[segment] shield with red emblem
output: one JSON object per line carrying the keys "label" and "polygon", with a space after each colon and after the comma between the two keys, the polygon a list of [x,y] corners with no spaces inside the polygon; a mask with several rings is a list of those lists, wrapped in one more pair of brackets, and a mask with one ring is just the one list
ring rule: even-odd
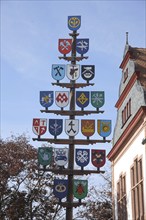
{"label": "shield with red emblem", "polygon": [[66,107],[69,103],[69,92],[61,91],[62,92],[56,91],[55,94],[55,101],[58,107],[59,106],[61,108],[62,108]]}
{"label": "shield with red emblem", "polygon": [[47,128],[47,119],[41,118],[34,118],[33,120],[33,124],[32,129],[34,133],[35,134],[39,136],[42,135],[46,132]]}
{"label": "shield with red emblem", "polygon": [[72,47],[72,39],[59,39],[58,45],[58,49],[60,53],[65,54],[67,54],[71,51]]}
{"label": "shield with red emblem", "polygon": [[78,199],[83,199],[87,196],[88,190],[88,180],[80,180],[74,179],[73,186],[73,191],[74,197],[76,197]]}
{"label": "shield with red emblem", "polygon": [[98,168],[104,166],[106,159],[106,151],[104,150],[100,150],[92,149],[92,151],[91,160],[93,165]]}

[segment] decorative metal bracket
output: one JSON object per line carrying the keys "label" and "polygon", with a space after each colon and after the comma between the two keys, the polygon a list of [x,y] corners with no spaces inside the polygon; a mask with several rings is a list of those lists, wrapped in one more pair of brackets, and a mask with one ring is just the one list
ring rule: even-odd
{"label": "decorative metal bracket", "polygon": [[65,87],[66,88],[82,88],[88,86],[92,86],[95,84],[93,83],[63,83],[55,82],[57,83],[52,83],[53,87],[55,85],[59,86],[63,88]]}
{"label": "decorative metal bracket", "polygon": [[71,115],[80,116],[92,114],[104,113],[104,111],[78,111],[74,110],[76,111],[71,111],[67,110],[69,111],[65,110],[50,110],[46,109],[44,110],[40,110],[43,114],[44,112],[47,113],[53,113],[57,115],[68,115],[66,116]]}
{"label": "decorative metal bracket", "polygon": [[110,140],[102,139],[104,140],[98,140],[82,139],[62,139],[58,138],[60,139],[43,138],[37,137],[39,138],[33,138],[33,141],[39,141],[48,142],[52,144],[65,144],[69,145],[67,144],[82,145],[86,145],[93,144],[91,145],[98,143],[103,143],[107,142],[109,143],[112,141]]}

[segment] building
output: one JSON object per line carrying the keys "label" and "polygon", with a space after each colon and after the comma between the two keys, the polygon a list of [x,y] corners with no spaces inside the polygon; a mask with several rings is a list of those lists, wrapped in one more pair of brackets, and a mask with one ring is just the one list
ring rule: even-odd
{"label": "building", "polygon": [[131,47],[128,43],[128,32],[126,38],[126,43],[123,58],[120,67],[122,71],[122,75],[119,90],[119,97],[116,104],[117,112],[117,117],[113,137],[113,145],[111,150],[108,155],[108,159],[112,162],[112,180],[114,211],[114,220],[146,220],[146,48],[141,48]]}

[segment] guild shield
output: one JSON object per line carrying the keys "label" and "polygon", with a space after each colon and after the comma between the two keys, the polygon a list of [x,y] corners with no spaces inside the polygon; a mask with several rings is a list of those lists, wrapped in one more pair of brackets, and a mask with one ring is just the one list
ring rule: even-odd
{"label": "guild shield", "polygon": [[95,66],[93,65],[81,65],[81,74],[82,78],[88,82],[89,81],[93,79],[95,75]]}
{"label": "guild shield", "polygon": [[59,166],[63,166],[67,164],[68,162],[68,149],[66,148],[55,148],[54,151],[54,159],[55,163]]}
{"label": "guild shield", "polygon": [[89,39],[76,39],[76,50],[79,54],[83,55],[83,54],[87,53],[87,52],[89,49]]}
{"label": "guild shield", "polygon": [[56,91],[55,94],[55,101],[58,107],[59,106],[61,108],[62,108],[66,107],[69,103],[69,92],[64,92],[60,91],[62,92]]}
{"label": "guild shield", "polygon": [[106,159],[106,151],[104,150],[96,150],[92,149],[91,151],[92,153],[91,160],[93,165],[98,168],[104,166]]}
{"label": "guild shield", "polygon": [[78,166],[83,167],[87,166],[89,164],[90,156],[90,150],[88,149],[76,149],[76,155],[75,159]]}
{"label": "guild shield", "polygon": [[58,49],[60,53],[65,54],[67,54],[71,51],[72,47],[72,39],[59,39],[58,45]]}
{"label": "guild shield", "polygon": [[39,136],[42,135],[46,132],[47,128],[47,119],[41,118],[34,118],[33,120],[33,124],[32,129],[34,133],[35,134]]}
{"label": "guild shield", "polygon": [[75,64],[67,64],[67,69],[66,74],[68,78],[69,79],[73,81],[77,80],[79,78],[80,74],[80,65],[79,64],[73,65]]}
{"label": "guild shield", "polygon": [[54,96],[54,92],[52,91],[40,91],[40,103],[43,107],[47,108],[50,107],[53,103],[54,99],[53,94]]}
{"label": "guild shield", "polygon": [[74,180],[73,189],[74,198],[75,197],[78,199],[83,199],[87,196],[88,188],[88,181],[86,180]]}
{"label": "guild shield", "polygon": [[78,134],[79,130],[79,120],[75,119],[65,119],[65,131],[68,136],[74,136]]}
{"label": "guild shield", "polygon": [[38,150],[38,160],[39,164],[44,165],[42,166],[46,166],[49,165],[52,161],[52,156],[53,152],[52,151],[52,147],[39,147]]}
{"label": "guild shield", "polygon": [[73,31],[75,31],[79,29],[81,25],[81,16],[68,16],[68,28]]}
{"label": "guild shield", "polygon": [[62,199],[67,196],[68,188],[68,180],[60,179],[54,179],[54,185],[53,192],[55,196],[61,200]]}
{"label": "guild shield", "polygon": [[63,127],[63,119],[49,119],[49,130],[50,134],[54,136],[55,138],[62,133]]}
{"label": "guild shield", "polygon": [[53,64],[52,67],[52,76],[55,80],[59,81],[63,79],[65,76],[65,65],[59,64]]}
{"label": "guild shield", "polygon": [[104,91],[93,91],[95,92],[91,91],[91,103],[93,107],[98,108],[102,107],[104,104],[105,100]]}
{"label": "guild shield", "polygon": [[84,108],[88,106],[89,104],[89,92],[84,92],[86,91],[80,92],[82,91],[77,91],[76,94],[76,104],[83,109]]}
{"label": "guild shield", "polygon": [[81,120],[81,131],[83,135],[89,137],[93,135],[95,131],[95,120]]}
{"label": "guild shield", "polygon": [[97,131],[100,136],[104,138],[110,135],[111,133],[111,120],[97,120]]}

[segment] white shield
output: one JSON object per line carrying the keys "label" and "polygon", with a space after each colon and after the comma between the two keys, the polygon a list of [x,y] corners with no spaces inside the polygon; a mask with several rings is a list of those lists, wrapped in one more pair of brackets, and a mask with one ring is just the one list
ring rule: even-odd
{"label": "white shield", "polygon": [[55,99],[56,105],[62,108],[67,106],[69,102],[69,92],[61,91],[62,92],[56,91],[55,94]]}
{"label": "white shield", "polygon": [[65,119],[65,131],[68,136],[74,136],[78,134],[79,130],[79,120],[75,119]]}
{"label": "white shield", "polygon": [[68,149],[66,148],[55,148],[54,151],[54,159],[55,163],[59,166],[63,166],[67,164],[68,162]]}
{"label": "white shield", "polygon": [[75,65],[71,64],[67,64],[67,69],[66,74],[68,78],[68,79],[73,80],[73,81],[79,78],[80,74],[80,65],[78,64]]}

